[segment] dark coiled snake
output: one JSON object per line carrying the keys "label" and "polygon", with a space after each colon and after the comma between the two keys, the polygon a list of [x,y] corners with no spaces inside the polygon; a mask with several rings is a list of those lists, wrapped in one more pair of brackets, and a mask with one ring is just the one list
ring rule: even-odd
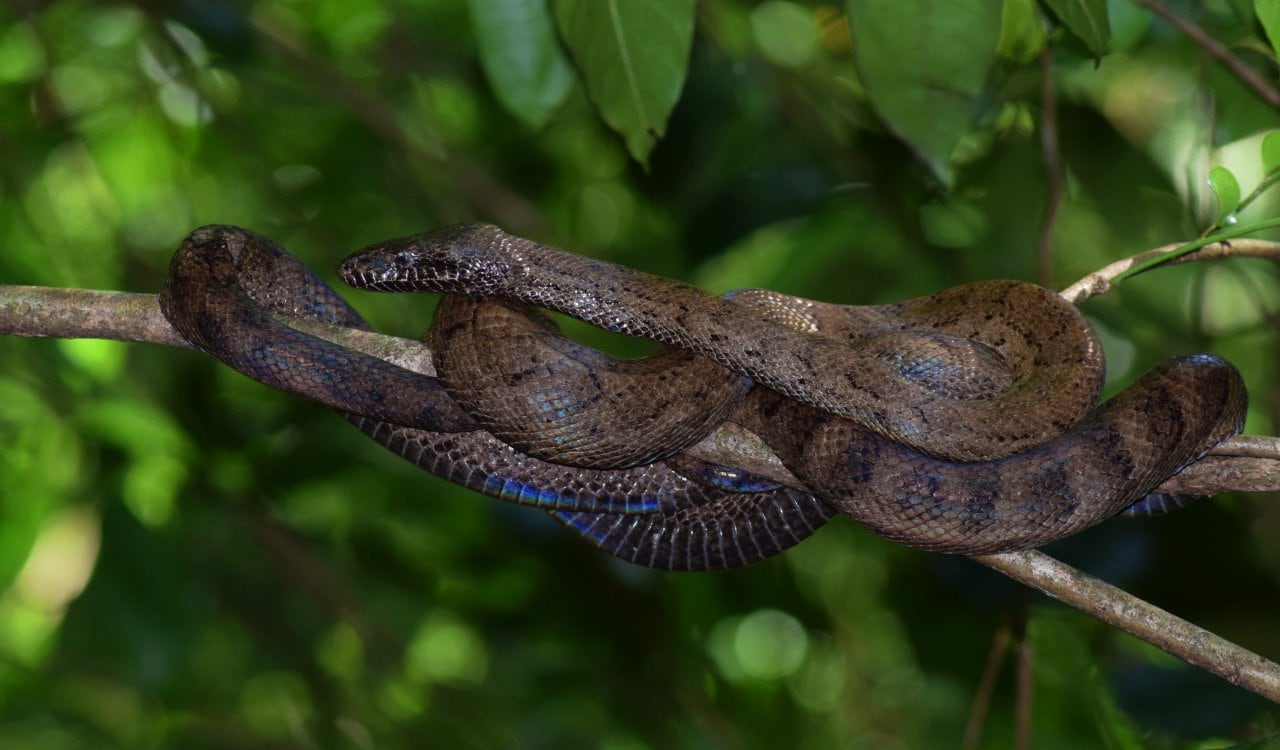
{"label": "dark coiled snake", "polygon": [[[373,439],[432,473],[496,498],[538,506],[622,559],[657,568],[702,571],[756,563],[801,541],[838,512],[891,539],[924,549],[975,554],[1037,547],[1144,503],[1153,488],[1242,428],[1246,397],[1240,376],[1229,363],[1206,353],[1170,359],[1103,404],[1097,404],[1104,367],[1097,336],[1075,308],[1041,287],[1014,281],[979,282],[896,304],[870,307],[834,306],[756,289],[718,297],[690,285],[546,247],[487,225],[468,224],[375,245],[344,260],[338,273],[353,286],[373,290],[446,292],[429,336],[439,377],[423,376],[288,327],[289,316],[363,329],[367,324],[317,276],[269,240],[237,227],[205,227],[192,233],[176,253],[159,302],[172,325],[193,345],[257,380],[336,408]],[[804,487],[779,485],[739,470],[690,460],[683,452],[729,419],[762,437]],[[660,342],[668,349],[646,360],[618,361],[563,337],[537,308],[552,309],[611,330]]]}

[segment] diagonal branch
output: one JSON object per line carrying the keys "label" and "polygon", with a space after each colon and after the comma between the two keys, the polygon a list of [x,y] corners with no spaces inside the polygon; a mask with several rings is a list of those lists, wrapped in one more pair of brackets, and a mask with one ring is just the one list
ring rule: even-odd
{"label": "diagonal branch", "polygon": [[1280,109],[1280,92],[1270,85],[1255,71],[1234,55],[1222,44],[1194,24],[1178,15],[1156,0],[1134,0],[1135,3],[1148,9],[1160,16],[1190,38],[1208,54],[1220,62],[1249,88],[1271,107]]}
{"label": "diagonal branch", "polygon": [[1280,705],[1280,666],[1262,657],[1128,593],[1035,550],[972,557],[976,562],[985,565],[1181,658],[1234,684]]}

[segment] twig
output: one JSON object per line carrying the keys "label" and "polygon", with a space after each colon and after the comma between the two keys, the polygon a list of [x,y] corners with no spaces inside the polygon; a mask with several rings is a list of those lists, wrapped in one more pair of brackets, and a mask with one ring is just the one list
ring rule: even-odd
{"label": "twig", "polygon": [[1280,92],[1271,86],[1259,75],[1233,54],[1223,45],[1194,24],[1181,17],[1156,0],[1133,0],[1136,4],[1145,7],[1166,20],[1190,38],[1212,57],[1218,60],[1271,107],[1280,109]]}
{"label": "twig", "polygon": [[1059,149],[1057,103],[1053,81],[1053,54],[1051,45],[1046,45],[1039,55],[1041,79],[1041,116],[1040,139],[1042,161],[1045,169],[1047,189],[1046,202],[1037,245],[1037,276],[1039,283],[1045,286],[1051,286],[1053,281],[1053,238],[1064,190],[1063,185],[1063,173]]}
{"label": "twig", "polygon": [[961,746],[962,750],[971,750],[978,746],[989,712],[994,689],[998,679],[1000,667],[1004,660],[1011,638],[1012,625],[1010,619],[1006,618],[995,631],[979,683],[976,689],[969,716],[963,736]]}
{"label": "twig", "polygon": [[[1114,281],[1139,265],[1183,247],[1183,243],[1173,243],[1141,253],[1113,263],[1080,279],[1063,290],[1060,296],[1077,305],[1086,300],[1109,291]],[[1235,239],[1228,242],[1221,242],[1205,246],[1193,252],[1166,261],[1167,265],[1232,257],[1249,257],[1280,260],[1280,243],[1248,239]]]}
{"label": "twig", "polygon": [[1226,680],[1276,703],[1280,703],[1280,666],[1132,595],[1037,551],[1033,550],[972,557],[976,561],[1152,644]]}
{"label": "twig", "polygon": [[[1016,709],[1015,738],[1017,750],[1030,750],[1032,743],[1032,732],[1034,681],[1034,642],[1026,633],[1027,614],[1024,608],[1017,623],[1018,627],[1014,634],[1018,647],[1017,651],[1015,684],[1016,688]],[[1049,559],[1061,565],[1057,560]]]}

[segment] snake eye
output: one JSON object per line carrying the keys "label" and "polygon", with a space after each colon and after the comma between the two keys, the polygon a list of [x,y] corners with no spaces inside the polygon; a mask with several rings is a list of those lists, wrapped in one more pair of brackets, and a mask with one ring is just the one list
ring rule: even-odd
{"label": "snake eye", "polygon": [[401,249],[394,254],[390,266],[387,270],[387,280],[393,280],[402,281],[414,277],[419,270],[420,255],[413,247]]}

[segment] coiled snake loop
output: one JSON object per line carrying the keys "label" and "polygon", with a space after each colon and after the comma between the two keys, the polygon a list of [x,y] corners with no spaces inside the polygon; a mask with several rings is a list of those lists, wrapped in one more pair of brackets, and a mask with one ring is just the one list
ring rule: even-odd
{"label": "coiled snake loop", "polygon": [[[416,374],[295,331],[277,316],[300,316],[363,329],[365,322],[313,274],[268,240],[234,227],[205,227],[193,233],[176,254],[160,301],[169,320],[193,344],[256,379],[340,409],[367,434],[427,470],[486,494],[543,508],[623,559],[668,569],[713,569],[750,564],[798,543],[838,510],[891,539],[937,551],[980,553],[1037,547],[1118,513],[1242,426],[1246,395],[1235,368],[1211,354],[1170,359],[1103,404],[1097,404],[1103,368],[1097,337],[1075,309],[1040,287],[1009,281],[980,282],[894,305],[855,307],[827,305],[756,289],[720,298],[686,284],[558,251],[484,225],[461,225],[372,246],[342,262],[340,275],[363,289],[448,292],[431,335],[440,378]],[[726,467],[690,467],[682,452],[728,418],[760,435],[805,487],[779,487]],[[560,311],[611,330],[660,341],[671,349],[648,361],[620,363],[566,340],[530,305]]]}

